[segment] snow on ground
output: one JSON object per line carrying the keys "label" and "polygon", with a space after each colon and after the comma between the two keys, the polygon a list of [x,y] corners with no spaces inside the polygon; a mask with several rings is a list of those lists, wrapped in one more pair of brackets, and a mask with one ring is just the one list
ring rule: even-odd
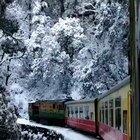
{"label": "snow on ground", "polygon": [[79,133],[74,131],[74,130],[69,129],[71,128],[66,128],[55,126],[48,126],[40,124],[34,122],[30,122],[29,120],[18,118],[17,122],[18,124],[22,124],[34,126],[48,129],[56,131],[58,133],[62,134],[66,140],[97,140],[94,138],[92,138]]}

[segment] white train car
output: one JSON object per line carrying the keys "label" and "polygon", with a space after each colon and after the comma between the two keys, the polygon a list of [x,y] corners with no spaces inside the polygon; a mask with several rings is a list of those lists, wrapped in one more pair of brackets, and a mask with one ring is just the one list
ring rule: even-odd
{"label": "white train car", "polygon": [[96,126],[95,119],[96,121],[95,108],[95,99],[92,99],[88,100],[83,100],[73,101],[69,101],[65,103],[66,107],[66,124],[71,127],[79,129],[79,130],[83,130],[83,131],[96,133]]}

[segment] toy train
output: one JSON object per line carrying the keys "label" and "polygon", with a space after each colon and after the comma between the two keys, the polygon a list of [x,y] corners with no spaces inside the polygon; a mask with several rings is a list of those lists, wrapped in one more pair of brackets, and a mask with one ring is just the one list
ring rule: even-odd
{"label": "toy train", "polygon": [[29,116],[31,120],[53,124],[60,125],[64,125],[84,131],[96,134],[100,136],[105,140],[129,140],[131,136],[131,111],[130,106],[131,102],[130,87],[130,79],[128,76],[127,78],[107,92],[99,97],[94,99],[86,100],[85,99],[76,101],[59,100],[51,101],[53,100],[42,101],[38,101],[34,103],[29,103]]}

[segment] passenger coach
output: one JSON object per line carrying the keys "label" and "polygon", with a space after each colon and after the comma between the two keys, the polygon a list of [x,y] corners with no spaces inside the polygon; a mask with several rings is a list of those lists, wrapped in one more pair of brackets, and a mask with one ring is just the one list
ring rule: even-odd
{"label": "passenger coach", "polygon": [[76,128],[80,130],[84,130],[83,131],[96,133],[96,123],[95,119],[96,121],[95,106],[95,99],[91,99],[93,100],[85,100],[73,101],[69,101],[65,103],[66,105],[66,124],[71,127]]}
{"label": "passenger coach", "polygon": [[123,81],[99,98],[98,99],[98,109],[99,131],[99,135],[105,140],[130,140],[131,121],[131,117],[130,106],[131,105],[130,98],[130,79],[128,76],[127,78],[123,80]]}

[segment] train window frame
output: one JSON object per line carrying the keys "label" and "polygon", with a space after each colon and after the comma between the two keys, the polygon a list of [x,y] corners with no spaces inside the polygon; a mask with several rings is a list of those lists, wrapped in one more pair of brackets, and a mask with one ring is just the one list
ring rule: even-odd
{"label": "train window frame", "polygon": [[102,111],[102,121],[101,121],[103,124],[105,119],[103,118],[105,118],[104,109],[104,103],[103,101],[101,105]]}
{"label": "train window frame", "polygon": [[44,102],[43,104],[43,108],[47,107],[46,106]]}
{"label": "train window frame", "polygon": [[53,103],[53,109],[57,108],[56,107],[55,103],[54,105]]}
{"label": "train window frame", "polygon": [[78,106],[75,106],[75,111],[74,109],[75,113],[75,118],[78,118]]}
{"label": "train window frame", "polygon": [[87,106],[84,106],[84,119],[89,120],[89,105],[85,105]]}
{"label": "train window frame", "polygon": [[73,106],[73,118],[75,118],[75,106]]}
{"label": "train window frame", "polygon": [[71,110],[71,106],[69,106],[70,112],[70,116],[68,117],[72,118]]}
{"label": "train window frame", "polygon": [[[114,99],[110,99],[109,102],[109,113],[108,111],[109,115],[108,120],[109,120],[108,125],[111,125],[109,126],[114,127],[114,119],[115,121],[114,115],[115,111],[114,113]],[[112,115],[111,116],[111,114],[112,114]]]}
{"label": "train window frame", "polygon": [[128,130],[128,124],[127,120],[128,116],[128,110],[123,110],[123,133],[127,134]]}
{"label": "train window frame", "polygon": [[59,104],[59,110],[62,110],[62,106],[63,105]]}
{"label": "train window frame", "polygon": [[70,108],[71,107],[67,106],[67,116],[69,119],[70,115]]}
{"label": "train window frame", "polygon": [[74,118],[74,109],[73,108],[75,107],[71,106],[71,117]]}
{"label": "train window frame", "polygon": [[[52,104],[49,105],[50,109],[52,109]],[[44,105],[44,107],[45,107],[45,106]]]}
{"label": "train window frame", "polygon": [[105,124],[109,125],[108,124],[109,121],[108,120],[109,115],[108,117],[108,110],[109,112],[108,105],[108,100],[104,102],[104,120]]}
{"label": "train window frame", "polygon": [[89,120],[91,120],[95,121],[95,114],[93,113],[95,113],[94,109],[95,109],[93,104],[91,102],[89,105]]}
{"label": "train window frame", "polygon": [[100,103],[99,106],[99,115],[98,113],[99,116],[99,120],[101,124],[102,122],[102,103]]}
{"label": "train window frame", "polygon": [[83,114],[84,110],[83,111],[83,106],[79,106],[79,118],[83,118]]}
{"label": "train window frame", "polygon": [[99,111],[100,109],[99,114],[100,118],[100,122],[102,122],[102,110],[100,106],[100,108]]}
{"label": "train window frame", "polygon": [[90,113],[90,120],[94,120],[94,114],[92,110]]}
{"label": "train window frame", "polygon": [[[115,103],[115,121],[114,119],[115,123],[115,129],[119,129],[117,130],[122,131],[123,130],[122,126],[123,128],[122,123],[123,123],[122,120],[122,102],[121,104],[122,99],[120,95],[119,97],[116,97],[114,101]],[[117,104],[119,102],[115,100],[117,100],[120,99],[119,103],[120,102],[121,103]],[[117,116],[117,114],[118,114],[118,115]]]}
{"label": "train window frame", "polygon": [[[121,96],[117,97],[116,96],[115,100],[115,108],[120,107],[121,107]],[[118,101],[116,101],[118,98],[119,100],[119,105],[117,104],[116,103],[118,103]]]}

